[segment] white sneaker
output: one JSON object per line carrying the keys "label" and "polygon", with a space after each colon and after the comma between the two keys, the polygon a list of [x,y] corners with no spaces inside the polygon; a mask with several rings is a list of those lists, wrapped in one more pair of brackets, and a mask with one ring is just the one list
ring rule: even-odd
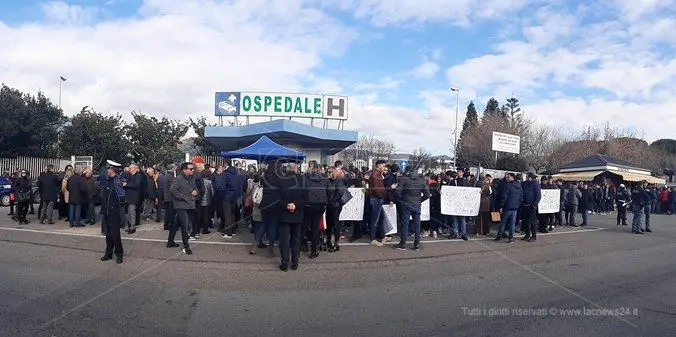
{"label": "white sneaker", "polygon": [[429,237],[430,235],[431,234],[427,231],[423,231],[421,235],[423,237]]}
{"label": "white sneaker", "polygon": [[192,236],[188,238],[190,239],[188,240],[192,241],[196,241],[198,239],[196,237]]}
{"label": "white sneaker", "polygon": [[438,235],[437,231],[432,231],[432,236],[433,238],[437,238],[438,236]]}
{"label": "white sneaker", "polygon": [[222,238],[227,239],[232,239],[233,237],[232,235],[224,234],[223,233]]}
{"label": "white sneaker", "polygon": [[371,241],[371,245],[373,246],[382,247],[383,245],[384,244],[376,240],[372,240],[374,241]]}
{"label": "white sneaker", "polygon": [[385,236],[383,239],[383,242],[388,242],[392,240],[392,237]]}

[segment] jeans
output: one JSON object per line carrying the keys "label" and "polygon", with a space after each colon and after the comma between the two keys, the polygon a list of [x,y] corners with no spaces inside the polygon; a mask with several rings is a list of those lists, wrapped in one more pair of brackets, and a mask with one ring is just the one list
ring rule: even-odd
{"label": "jeans", "polygon": [[144,200],[143,211],[143,218],[150,218],[152,214],[153,210],[155,210],[157,206],[155,199],[146,199]]}
{"label": "jeans", "polygon": [[91,202],[87,204],[88,209],[87,214],[87,219],[90,224],[93,225],[96,223],[97,219],[97,215],[95,205],[95,203]]}
{"label": "jeans", "polygon": [[40,214],[39,215],[39,219],[43,221],[47,218],[49,222],[53,222],[53,212],[55,204],[55,201],[42,201],[41,204],[42,205]]}
{"label": "jeans", "polygon": [[371,241],[376,240],[376,235],[378,231],[378,227],[382,214],[383,199],[375,197],[369,197],[369,203],[371,207],[371,215],[369,219],[369,240]]}
{"label": "jeans", "polygon": [[452,230],[455,235],[461,236],[465,236],[467,235],[466,226],[466,217],[464,216],[453,216],[452,219]]}
{"label": "jeans", "polygon": [[512,211],[503,211],[501,219],[502,220],[499,226],[498,236],[505,236],[505,230],[509,230],[509,236],[508,234],[509,239],[513,239],[516,223],[517,211],[516,210]]}
{"label": "jeans", "polygon": [[182,238],[182,240],[185,249],[189,248],[189,240],[190,220],[190,216],[187,209],[176,209],[176,221],[172,227],[169,232],[168,243],[173,243],[177,232],[180,226]]}
{"label": "jeans", "polygon": [[262,216],[262,222],[258,223],[256,228],[255,237],[255,243],[262,243],[265,233],[267,233],[269,247],[274,247],[275,242],[277,234],[279,224],[278,217],[275,215],[263,213]]}
{"label": "jeans", "polygon": [[231,235],[235,233],[235,209],[237,209],[237,202],[223,201],[222,207],[223,213],[223,218],[221,218],[219,231],[223,232],[227,234]]}
{"label": "jeans", "polygon": [[645,226],[646,230],[650,229],[650,223],[651,213],[649,209],[647,208],[644,209],[645,217]]}
{"label": "jeans", "polygon": [[406,243],[409,232],[409,225],[411,221],[412,223],[414,234],[414,247],[418,247],[420,245],[421,217],[421,210],[413,207],[402,204],[402,218],[403,216],[402,231],[403,231],[400,240],[400,244],[405,245]]}
{"label": "jeans", "polygon": [[170,201],[166,202],[166,200],[164,204],[165,210],[165,214],[164,225],[165,229],[170,229],[175,221],[175,214],[173,206],[173,202]]}
{"label": "jeans", "polygon": [[584,210],[581,210],[582,219],[582,223],[583,225],[587,225],[588,215],[588,211],[583,209]]}
{"label": "jeans", "polygon": [[81,204],[69,204],[69,214],[68,218],[69,222],[72,226],[74,224],[78,224],[81,222],[82,206]]}
{"label": "jeans", "polygon": [[569,205],[567,217],[567,221],[568,225],[575,225],[576,217],[578,209],[578,205]]}
{"label": "jeans", "polygon": [[136,204],[128,204],[127,206],[128,224],[128,228],[132,230],[135,230],[137,225],[136,221],[138,208]]}

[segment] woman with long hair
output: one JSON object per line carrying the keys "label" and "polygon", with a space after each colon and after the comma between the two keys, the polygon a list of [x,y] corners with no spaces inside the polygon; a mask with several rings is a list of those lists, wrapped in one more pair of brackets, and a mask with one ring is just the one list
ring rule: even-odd
{"label": "woman with long hair", "polygon": [[[261,221],[256,227],[254,242],[250,250],[250,254],[256,254],[258,248],[268,248],[268,257],[274,257],[274,247],[277,236],[281,214],[286,210],[286,205],[282,201],[280,181],[282,173],[282,163],[278,161],[268,165],[260,180],[259,184],[263,189],[262,198],[260,202],[257,206]],[[264,245],[263,238],[267,233],[268,245]]]}
{"label": "woman with long hair", "polygon": [[15,200],[17,204],[17,221],[21,224],[28,224],[27,216],[29,208],[29,204],[31,203],[31,189],[32,191],[31,183],[26,170],[21,170],[17,179],[14,180],[13,184],[13,188],[15,196]]}
{"label": "woman with long hair", "polygon": [[[338,168],[329,168],[328,198],[326,212],[326,243],[329,252],[336,252],[340,250],[339,244],[342,228],[342,223],[339,218],[341,212],[344,205],[343,202],[343,196],[346,192],[346,188],[344,180],[344,172]],[[333,243],[331,239],[332,234],[334,238]]]}
{"label": "woman with long hair", "polygon": [[486,174],[483,180],[481,187],[480,211],[477,219],[477,223],[476,230],[478,235],[490,235],[490,226],[492,222],[491,215],[490,216],[493,194],[494,196],[493,190],[491,186],[492,178],[490,174]]}
{"label": "woman with long hair", "polygon": [[300,235],[305,235],[309,229],[310,234],[311,248],[310,258],[313,259],[319,257],[318,249],[320,242],[320,222],[326,210],[328,195],[328,178],[321,174],[321,166],[315,161],[309,161],[308,166],[309,172],[305,174],[303,178],[304,184],[304,212],[303,229]]}

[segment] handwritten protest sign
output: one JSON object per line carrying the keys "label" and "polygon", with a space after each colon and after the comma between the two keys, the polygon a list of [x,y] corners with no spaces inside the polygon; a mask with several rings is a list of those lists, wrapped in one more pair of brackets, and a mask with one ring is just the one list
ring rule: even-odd
{"label": "handwritten protest sign", "polygon": [[[430,221],[431,218],[430,213],[430,199],[428,199],[421,203],[421,221]],[[412,221],[412,216],[410,218]]]}
{"label": "handwritten protest sign", "polygon": [[365,196],[362,188],[348,188],[348,191],[352,194],[352,199],[348,203],[344,205],[341,212],[339,216],[339,221],[359,221],[363,220]]}
{"label": "handwritten protest sign", "polygon": [[397,233],[397,215],[396,204],[390,206],[389,204],[383,206],[383,226],[385,235],[393,235]]}
{"label": "handwritten protest sign", "polygon": [[558,213],[560,210],[560,191],[557,189],[542,189],[541,192],[541,199],[538,206],[538,214],[545,214]]}
{"label": "handwritten protest sign", "polygon": [[442,186],[440,193],[441,195],[441,213],[446,215],[467,216],[477,216],[479,212],[481,195],[480,193],[481,189],[472,187]]}

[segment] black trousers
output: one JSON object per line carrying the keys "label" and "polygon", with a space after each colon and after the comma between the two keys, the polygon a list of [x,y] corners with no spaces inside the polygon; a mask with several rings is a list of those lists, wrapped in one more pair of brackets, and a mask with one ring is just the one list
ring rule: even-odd
{"label": "black trousers", "polygon": [[536,212],[536,208],[532,205],[522,205],[520,214],[523,216],[522,223],[523,230],[527,236],[528,235],[535,237],[537,232]]}
{"label": "black trousers", "polygon": [[340,214],[342,210],[342,206],[336,207],[326,207],[326,220],[327,224],[326,231],[326,237],[327,245],[331,244],[331,235],[335,236],[334,237],[334,243],[337,244],[340,238],[342,230],[342,223],[339,219]]}
{"label": "black trousers", "polygon": [[627,221],[627,211],[626,207],[625,207],[620,204],[618,204],[617,207],[617,224],[625,224]]}
{"label": "black trousers", "polygon": [[182,241],[185,248],[189,248],[189,236],[190,220],[190,216],[187,209],[176,209],[176,221],[169,231],[168,243],[174,243],[175,237],[178,230],[180,228],[182,236]]}
{"label": "black trousers", "polygon": [[197,222],[193,226],[191,236],[195,236],[195,235],[200,233],[205,234],[208,230],[210,220],[210,216],[211,206],[199,206],[195,213],[196,214]]}
{"label": "black trousers", "polygon": [[292,265],[297,266],[299,263],[301,235],[301,223],[280,223],[279,243],[279,247],[281,256],[281,263],[288,265],[290,260]]}
{"label": "black trousers", "polygon": [[13,201],[9,203],[10,207],[10,211],[8,215],[14,215],[15,213],[15,202]]}
{"label": "black trousers", "polygon": [[165,212],[164,227],[168,229],[172,228],[175,221],[175,212],[173,206],[173,202],[169,201],[165,201],[164,204]]}
{"label": "black trousers", "polygon": [[122,226],[121,221],[121,217],[110,216],[103,215],[102,223],[105,227],[105,236],[106,242],[105,257],[112,257],[114,253],[118,257],[122,257],[123,253],[123,249],[120,230]]}
{"label": "black trousers", "polygon": [[30,201],[20,201],[22,202],[18,202],[17,207],[16,214],[17,212],[17,217],[18,221],[26,221],[29,208]]}
{"label": "black trousers", "polygon": [[310,234],[311,248],[312,252],[316,252],[320,244],[319,240],[320,236],[320,222],[326,209],[325,205],[319,205],[315,204],[311,205],[305,206],[304,211],[304,220],[303,227],[309,229]]}

